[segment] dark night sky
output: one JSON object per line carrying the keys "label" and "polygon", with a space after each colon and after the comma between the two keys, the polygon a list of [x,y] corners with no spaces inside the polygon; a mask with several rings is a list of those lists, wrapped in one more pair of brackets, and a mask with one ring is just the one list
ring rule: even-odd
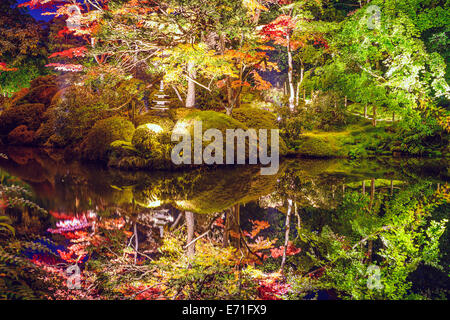
{"label": "dark night sky", "polygon": [[[37,9],[33,10],[28,10],[32,16],[38,21],[48,21],[52,19],[54,17],[52,16],[45,16],[41,15],[42,11]],[[27,2],[30,0],[18,0],[16,1],[20,4],[21,3]]]}

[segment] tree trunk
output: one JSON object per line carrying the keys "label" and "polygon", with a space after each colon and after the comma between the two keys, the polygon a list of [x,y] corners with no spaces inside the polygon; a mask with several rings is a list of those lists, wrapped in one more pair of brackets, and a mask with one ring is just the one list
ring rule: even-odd
{"label": "tree trunk", "polygon": [[189,62],[187,66],[188,76],[189,76],[188,81],[188,88],[186,100],[186,108],[193,108],[195,107],[196,97],[195,83],[191,80],[195,79],[196,75],[195,71],[194,70],[194,64],[193,62]]}
{"label": "tree trunk", "polygon": [[288,208],[286,217],[285,230],[285,239],[283,253],[280,269],[282,272],[286,261],[286,255],[287,247],[289,242],[290,224],[290,217],[292,209],[292,200],[290,199],[288,199]]}
{"label": "tree trunk", "polygon": [[289,107],[291,112],[294,110],[295,106],[295,90],[293,80],[293,60],[292,55],[290,38],[290,34],[288,33],[287,37],[287,41],[288,61],[288,75],[289,95]]}
{"label": "tree trunk", "polygon": [[[194,213],[187,211],[185,211],[186,224],[187,228],[187,244],[191,243],[191,242],[194,238],[195,224],[195,220]],[[190,245],[187,249],[187,256],[190,258],[194,256],[195,252],[195,243]]]}
{"label": "tree trunk", "polygon": [[367,118],[367,111],[368,107],[367,104],[365,104],[364,109],[364,118]]}

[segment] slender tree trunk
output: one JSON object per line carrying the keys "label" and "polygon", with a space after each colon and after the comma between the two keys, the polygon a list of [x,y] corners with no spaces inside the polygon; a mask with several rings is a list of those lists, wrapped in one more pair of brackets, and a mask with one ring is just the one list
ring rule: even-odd
{"label": "slender tree trunk", "polygon": [[367,118],[367,111],[368,107],[367,104],[365,104],[364,109],[364,118]]}
{"label": "slender tree trunk", "polygon": [[137,223],[134,223],[134,230],[135,246],[134,251],[135,249],[134,264],[137,264],[137,258],[139,246],[138,234],[137,229]]}
{"label": "slender tree trunk", "polygon": [[373,106],[373,115],[372,124],[375,128],[376,127],[377,121],[377,108],[375,104]]}
{"label": "slender tree trunk", "polygon": [[365,192],[365,180],[363,180],[362,183],[362,193],[364,196]]}
{"label": "slender tree trunk", "polygon": [[392,121],[394,124],[395,120],[395,112],[393,112],[392,117]]}
{"label": "slender tree trunk", "polygon": [[291,112],[294,110],[295,106],[295,90],[293,80],[293,62],[291,46],[291,41],[290,34],[288,33],[287,37],[287,41],[288,61],[288,75],[289,95],[289,107]]}
{"label": "slender tree trunk", "polygon": [[195,107],[196,97],[195,83],[191,80],[196,78],[196,74],[194,68],[194,63],[192,62],[188,62],[187,69],[189,78],[188,79],[188,88],[186,100],[186,108],[193,108]]}
{"label": "slender tree trunk", "polygon": [[283,253],[282,260],[280,268],[280,271],[284,271],[283,270],[286,260],[286,255],[287,247],[289,243],[290,223],[290,219],[292,208],[292,200],[290,199],[288,199],[288,208],[286,217],[285,232],[285,239]]}

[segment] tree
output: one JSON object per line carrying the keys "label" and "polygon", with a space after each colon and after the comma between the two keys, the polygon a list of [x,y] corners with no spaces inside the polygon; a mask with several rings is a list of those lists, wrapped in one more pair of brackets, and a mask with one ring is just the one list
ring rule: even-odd
{"label": "tree", "polygon": [[46,49],[44,42],[44,33],[42,27],[29,15],[23,9],[16,7],[16,0],[7,0],[0,3],[0,54],[1,58],[0,65],[0,93],[6,96],[11,94],[27,86],[32,79],[44,72]]}

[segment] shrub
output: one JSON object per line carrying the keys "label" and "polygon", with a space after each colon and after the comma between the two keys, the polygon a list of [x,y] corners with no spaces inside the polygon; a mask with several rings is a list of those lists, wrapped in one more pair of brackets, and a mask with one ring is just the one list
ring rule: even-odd
{"label": "shrub", "polygon": [[24,104],[22,105],[14,106],[7,109],[0,115],[0,134],[6,135],[12,130],[18,126],[22,125],[26,125],[30,130],[36,130],[39,128],[43,112],[44,112],[44,104]]}
{"label": "shrub", "polygon": [[9,144],[16,145],[31,145],[34,139],[34,131],[30,131],[26,125],[21,125],[12,130],[8,135],[8,140]]}
{"label": "shrub", "polygon": [[249,128],[258,129],[278,129],[277,119],[276,115],[269,111],[260,109],[252,108],[239,108],[233,110],[232,117],[240,122],[244,124]]}
{"label": "shrub", "polygon": [[115,141],[118,140],[130,141],[133,135],[135,129],[133,124],[125,118],[119,117],[111,117],[97,122],[89,132],[87,136],[84,140],[81,146],[82,153],[82,157],[87,160],[96,161],[96,160],[103,161],[108,161],[107,156],[110,149],[110,144]]}
{"label": "shrub", "polygon": [[138,126],[139,126],[147,124],[156,124],[162,127],[167,132],[171,131],[174,125],[174,123],[169,117],[165,117],[156,115],[153,115],[152,113],[148,113],[146,114],[137,116],[135,122],[137,127]]}
{"label": "shrub", "polygon": [[191,113],[196,112],[199,110],[188,108],[175,108],[173,109],[169,109],[169,116],[174,122],[178,122],[177,121],[184,118]]}
{"label": "shrub", "polygon": [[302,139],[295,141],[297,153],[304,156],[311,157],[323,158],[334,157],[338,155],[338,151],[336,147],[326,138],[306,136],[303,136]]}
{"label": "shrub", "polygon": [[45,114],[46,122],[50,122],[50,127],[53,138],[47,141],[47,146],[64,146],[77,143],[85,137],[97,121],[108,117],[108,106],[99,102],[98,96],[88,87],[76,86],[71,86],[56,95],[52,101],[52,105]]}

